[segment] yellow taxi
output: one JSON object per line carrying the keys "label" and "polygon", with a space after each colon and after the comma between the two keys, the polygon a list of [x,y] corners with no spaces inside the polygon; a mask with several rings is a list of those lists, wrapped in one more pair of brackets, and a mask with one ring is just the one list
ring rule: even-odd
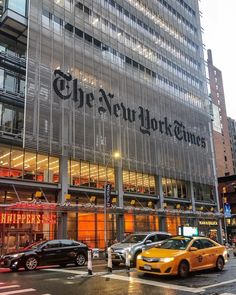
{"label": "yellow taxi", "polygon": [[189,272],[198,271],[200,270],[214,268],[219,271],[223,270],[224,266],[228,259],[227,255],[227,251],[225,247],[210,239],[205,237],[193,237],[177,236],[167,240],[157,247],[143,251],[137,258],[136,267],[138,272],[155,274],[160,275],[178,275],[183,278],[188,276]]}

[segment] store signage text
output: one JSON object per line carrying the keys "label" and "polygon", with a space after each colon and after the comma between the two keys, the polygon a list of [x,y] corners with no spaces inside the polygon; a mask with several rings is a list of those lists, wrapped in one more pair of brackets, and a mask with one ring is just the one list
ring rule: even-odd
{"label": "store signage text", "polygon": [[218,222],[217,221],[203,220],[204,221],[199,221],[199,225],[210,225],[208,226],[218,225]]}
{"label": "store signage text", "polygon": [[140,106],[135,110],[125,106],[123,102],[119,103],[113,102],[114,94],[106,93],[104,89],[100,88],[98,97],[95,97],[94,92],[85,92],[82,88],[78,86],[78,79],[73,79],[70,73],[65,74],[61,70],[57,69],[54,72],[53,88],[58,97],[63,100],[71,99],[75,104],[75,109],[86,107],[93,108],[96,104],[96,100],[99,104],[98,107],[98,111],[100,115],[107,113],[112,116],[119,117],[126,121],[131,123],[139,121],[139,129],[142,134],[151,135],[152,132],[158,131],[167,136],[174,137],[179,141],[183,141],[198,146],[202,148],[206,148],[206,139],[200,136],[186,130],[186,128],[183,123],[177,120],[170,122],[168,118],[164,116],[163,120],[159,120],[151,116],[149,109]]}
{"label": "store signage text", "polygon": [[0,224],[48,224],[46,223],[55,224],[56,222],[56,214],[47,214],[41,213],[43,214],[31,213],[0,213]]}

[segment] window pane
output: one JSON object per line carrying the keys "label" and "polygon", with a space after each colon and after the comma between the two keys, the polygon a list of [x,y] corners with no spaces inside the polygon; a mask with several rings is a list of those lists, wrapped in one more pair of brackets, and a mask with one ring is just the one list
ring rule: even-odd
{"label": "window pane", "polygon": [[26,12],[26,0],[8,0],[8,8],[9,8],[22,15],[25,16]]}
{"label": "window pane", "polygon": [[12,149],[11,158],[11,164],[10,177],[21,178],[22,178],[23,174],[23,161],[24,157],[23,150]]}
{"label": "window pane", "polygon": [[49,182],[48,177],[49,173],[48,168],[48,156],[38,154],[37,157],[37,181],[44,182]]}
{"label": "window pane", "polygon": [[98,179],[98,165],[90,164],[90,186],[93,187],[97,187]]}
{"label": "window pane", "polygon": [[0,177],[9,177],[10,159],[10,147],[4,146],[0,146]]}
{"label": "window pane", "polygon": [[24,172],[23,177],[24,179],[35,180],[36,166],[36,155],[35,153],[25,152],[24,163]]}
{"label": "window pane", "polygon": [[15,92],[15,80],[16,80],[14,76],[7,74],[5,80],[5,89],[8,91]]}
{"label": "window pane", "polygon": [[75,185],[79,186],[80,184],[80,162],[72,161],[71,159],[70,163],[71,163],[69,168],[70,168],[69,174],[71,178],[70,183],[72,184],[70,185]]}
{"label": "window pane", "polygon": [[59,159],[55,157],[49,157],[49,170],[48,181],[51,182],[56,182],[56,184],[59,180]]}
{"label": "window pane", "polygon": [[85,162],[81,162],[81,185],[84,186],[88,186],[89,182],[89,163]]}

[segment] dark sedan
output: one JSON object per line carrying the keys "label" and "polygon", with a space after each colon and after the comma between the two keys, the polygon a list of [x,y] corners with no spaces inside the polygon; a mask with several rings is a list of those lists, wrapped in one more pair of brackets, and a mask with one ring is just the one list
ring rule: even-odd
{"label": "dark sedan", "polygon": [[21,251],[13,253],[9,253],[1,256],[0,263],[0,267],[5,267],[9,268],[14,271],[16,271],[22,267],[28,270],[36,270],[37,266],[48,265],[59,265],[63,267],[70,263],[72,263],[79,266],[83,266],[87,260],[87,256],[88,248],[86,244],[72,240],[68,240],[63,239],[59,240],[55,240],[45,241],[39,243],[33,244]]}

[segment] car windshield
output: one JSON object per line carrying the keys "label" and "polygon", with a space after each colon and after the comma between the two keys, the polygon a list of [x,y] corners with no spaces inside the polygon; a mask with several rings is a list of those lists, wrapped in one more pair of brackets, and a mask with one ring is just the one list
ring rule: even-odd
{"label": "car windshield", "polygon": [[191,240],[190,238],[184,238],[180,239],[169,239],[161,244],[160,248],[165,249],[169,249],[184,250],[186,249]]}
{"label": "car windshield", "polygon": [[136,243],[141,242],[145,239],[146,235],[140,235],[132,234],[130,235],[124,239],[121,243]]}

